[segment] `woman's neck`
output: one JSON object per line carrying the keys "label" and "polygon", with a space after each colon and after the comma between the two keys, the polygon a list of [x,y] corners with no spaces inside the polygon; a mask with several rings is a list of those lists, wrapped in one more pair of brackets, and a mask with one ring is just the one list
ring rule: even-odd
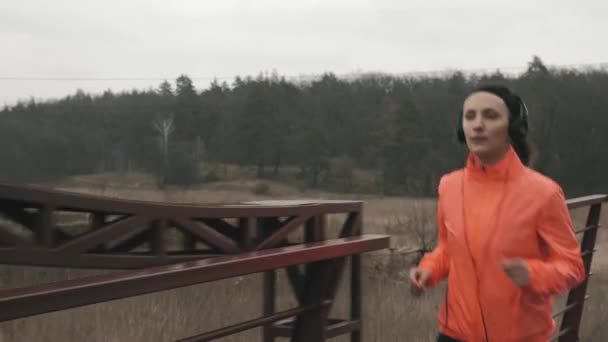
{"label": "woman's neck", "polygon": [[483,167],[496,165],[498,162],[504,158],[509,149],[509,146],[506,146],[503,150],[498,152],[487,155],[482,155],[474,154],[475,161],[481,166]]}

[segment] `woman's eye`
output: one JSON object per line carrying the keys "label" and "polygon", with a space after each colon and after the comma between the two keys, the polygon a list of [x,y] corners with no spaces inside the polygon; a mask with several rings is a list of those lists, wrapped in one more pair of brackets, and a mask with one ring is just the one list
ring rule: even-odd
{"label": "woman's eye", "polygon": [[487,118],[492,119],[498,118],[499,114],[495,111],[489,110],[484,112],[484,116]]}

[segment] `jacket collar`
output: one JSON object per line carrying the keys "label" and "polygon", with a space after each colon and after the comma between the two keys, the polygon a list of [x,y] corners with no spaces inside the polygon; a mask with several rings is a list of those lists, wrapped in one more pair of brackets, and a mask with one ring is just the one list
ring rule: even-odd
{"label": "jacket collar", "polygon": [[465,171],[469,177],[480,180],[492,180],[503,181],[509,178],[513,179],[515,177],[521,174],[526,166],[521,161],[511,145],[500,161],[494,165],[488,166],[483,166],[478,163],[472,153],[469,153],[466,164]]}

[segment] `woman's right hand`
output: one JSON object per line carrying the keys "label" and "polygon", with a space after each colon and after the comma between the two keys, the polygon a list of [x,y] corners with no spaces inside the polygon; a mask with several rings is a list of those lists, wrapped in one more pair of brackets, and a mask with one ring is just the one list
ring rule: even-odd
{"label": "woman's right hand", "polygon": [[418,296],[422,295],[425,291],[426,287],[431,275],[431,271],[420,269],[416,267],[410,269],[409,275],[411,287],[411,292],[414,296]]}

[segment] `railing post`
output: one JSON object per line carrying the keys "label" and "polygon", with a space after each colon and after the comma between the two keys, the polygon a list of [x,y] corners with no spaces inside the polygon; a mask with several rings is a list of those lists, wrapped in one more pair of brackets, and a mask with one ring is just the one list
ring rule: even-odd
{"label": "railing post", "polygon": [[325,220],[325,215],[321,214],[310,218],[305,225],[305,242],[312,242],[321,241],[325,239],[325,228],[324,224]]}
{"label": "railing post", "polygon": [[45,205],[41,207],[38,215],[35,230],[36,228],[36,235],[35,235],[37,244],[42,247],[49,248],[54,247],[54,216],[53,218],[54,207],[49,205]]}
{"label": "railing post", "polygon": [[[105,213],[93,212],[90,217],[90,225],[89,230],[92,231],[99,229],[105,225],[106,217]],[[98,252],[104,252],[106,248],[105,249],[105,244],[100,244],[93,249],[93,251]]]}
{"label": "railing post", "polygon": [[[263,316],[269,316],[274,314],[276,309],[276,270],[272,270],[263,273]],[[259,218],[257,224],[257,237],[259,241],[263,241],[272,234],[276,226],[276,218]],[[273,324],[269,323],[264,325],[262,329],[262,342],[274,342],[275,338],[273,330]]]}
{"label": "railing post", "polygon": [[161,257],[165,256],[167,253],[167,241],[166,237],[167,223],[167,219],[161,219],[153,222],[152,234],[150,242],[151,246],[151,250],[154,255]]}
{"label": "railing post", "polygon": [[590,272],[594,251],[601,210],[601,203],[591,205],[587,219],[586,227],[596,227],[593,229],[588,229],[584,232],[581,247],[583,262],[586,274],[586,278],[583,283],[569,293],[566,306],[572,305],[572,309],[565,312],[561,325],[561,330],[565,333],[557,339],[560,342],[574,342],[579,340],[579,332],[588,282],[588,275]]}
{"label": "railing post", "polygon": [[338,269],[340,265],[335,264],[337,260],[323,260],[323,261],[307,264],[305,286],[302,306],[315,305],[316,309],[298,316],[296,320],[291,340],[293,342],[324,342],[328,336],[326,330],[328,323],[329,305],[323,305],[326,300],[333,300],[333,294],[332,292],[335,279],[335,273]]}
{"label": "railing post", "polygon": [[[363,323],[361,318],[362,314],[362,288],[361,265],[361,255],[351,255],[351,281],[350,285],[351,299],[351,321],[359,321],[359,329],[352,331],[351,336],[351,342],[360,342],[363,329]],[[363,213],[361,209],[357,214],[354,224],[352,235],[361,235],[363,228]]]}
{"label": "railing post", "polygon": [[[269,316],[275,314],[275,304],[276,282],[276,271],[272,270],[272,271],[265,272],[263,276],[264,278],[263,284],[264,288],[263,303],[263,312],[264,316]],[[272,326],[272,324],[266,324],[263,328],[263,342],[274,342],[274,336]]]}
{"label": "railing post", "polygon": [[240,246],[243,250],[248,251],[252,250],[254,246],[253,233],[256,226],[256,222],[255,218],[249,217],[241,217],[239,219],[240,241]]}

